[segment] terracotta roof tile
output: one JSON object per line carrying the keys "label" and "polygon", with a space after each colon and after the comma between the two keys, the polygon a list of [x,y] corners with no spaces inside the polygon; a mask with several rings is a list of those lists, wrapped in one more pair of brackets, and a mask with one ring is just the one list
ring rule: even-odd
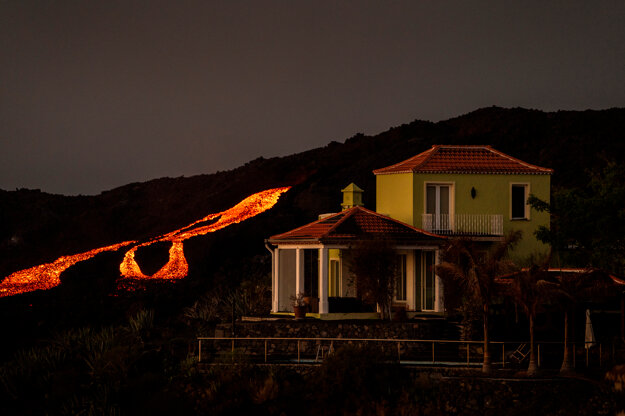
{"label": "terracotta roof tile", "polygon": [[343,242],[370,237],[387,238],[399,241],[436,241],[444,238],[411,226],[396,220],[361,207],[357,206],[344,211],[340,212],[287,232],[270,237],[269,241],[274,243],[314,241],[319,242]]}
{"label": "terracotta roof tile", "polygon": [[413,157],[393,165],[372,171],[374,174],[411,173],[484,173],[515,174],[551,174],[554,170],[533,165],[512,157],[494,149],[490,146],[444,145],[435,145],[430,149]]}

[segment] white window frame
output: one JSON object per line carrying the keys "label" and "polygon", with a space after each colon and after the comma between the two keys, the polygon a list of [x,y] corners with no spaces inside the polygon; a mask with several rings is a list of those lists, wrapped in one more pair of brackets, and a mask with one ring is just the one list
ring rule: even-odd
{"label": "white window frame", "polygon": [[436,196],[437,213],[433,215],[440,215],[440,208],[439,204],[440,198],[439,194],[440,192],[440,186],[449,186],[449,226],[451,230],[455,229],[454,218],[455,220],[455,182],[435,181],[424,181],[423,192],[423,209],[422,213],[427,215],[427,186],[437,186]]}
{"label": "white window frame", "polygon": [[[514,221],[519,220],[519,221],[526,220],[530,220],[530,207],[527,203],[528,198],[530,194],[530,183],[524,182],[511,182],[509,189],[509,216],[510,220]],[[520,186],[524,187],[525,191],[525,195],[524,199],[525,201],[524,208],[524,217],[513,217],[513,202],[512,198],[513,191],[512,191],[514,187],[520,187]]]}

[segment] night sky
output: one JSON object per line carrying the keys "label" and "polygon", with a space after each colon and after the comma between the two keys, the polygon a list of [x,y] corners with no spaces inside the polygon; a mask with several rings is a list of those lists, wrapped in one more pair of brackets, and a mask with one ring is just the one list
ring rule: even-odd
{"label": "night sky", "polygon": [[0,2],[0,188],[10,190],[23,187],[64,194],[95,194],[127,183],[167,176],[186,176],[233,168],[255,158],[285,155],[343,140],[357,133],[373,134],[415,119],[439,121],[490,105],[533,108],[549,111],[596,109],[625,106],[625,1],[423,1],[347,2],[291,1],[83,1],[8,0]]}

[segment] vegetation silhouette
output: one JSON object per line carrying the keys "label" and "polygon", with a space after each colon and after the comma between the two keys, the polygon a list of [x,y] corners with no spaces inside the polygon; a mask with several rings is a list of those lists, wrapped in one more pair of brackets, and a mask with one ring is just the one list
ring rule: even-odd
{"label": "vegetation silhouette", "polygon": [[514,265],[507,257],[508,252],[521,239],[521,231],[516,231],[505,235],[503,240],[486,249],[474,241],[462,239],[450,239],[441,256],[442,261],[436,268],[436,273],[441,277],[444,285],[450,288],[456,288],[466,294],[466,301],[480,305],[482,311],[483,329],[483,362],[482,371],[489,374],[492,370],[489,346],[489,324],[490,306],[496,290],[496,284],[495,279],[510,272],[514,269]]}

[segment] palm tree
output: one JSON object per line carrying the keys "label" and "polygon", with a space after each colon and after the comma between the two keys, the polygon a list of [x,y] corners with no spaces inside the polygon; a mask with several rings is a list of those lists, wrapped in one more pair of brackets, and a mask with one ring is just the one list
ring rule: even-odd
{"label": "palm tree", "polygon": [[514,299],[515,303],[521,307],[529,320],[530,344],[530,358],[527,373],[528,376],[533,376],[537,374],[538,368],[535,352],[534,329],[534,323],[537,313],[538,307],[546,301],[549,297],[554,295],[558,289],[557,283],[548,280],[548,272],[550,260],[550,256],[546,256],[538,265],[535,261],[528,267],[516,273],[509,287],[509,295]]}
{"label": "palm tree", "polygon": [[491,363],[489,347],[489,323],[490,305],[495,289],[495,278],[512,270],[514,265],[507,258],[507,253],[521,239],[521,231],[515,231],[506,235],[502,241],[495,244],[485,251],[474,241],[463,239],[451,239],[442,254],[443,261],[436,268],[437,275],[442,279],[445,286],[456,286],[468,296],[472,302],[479,304],[482,310],[483,328],[483,361],[482,372],[487,373],[491,372]]}

